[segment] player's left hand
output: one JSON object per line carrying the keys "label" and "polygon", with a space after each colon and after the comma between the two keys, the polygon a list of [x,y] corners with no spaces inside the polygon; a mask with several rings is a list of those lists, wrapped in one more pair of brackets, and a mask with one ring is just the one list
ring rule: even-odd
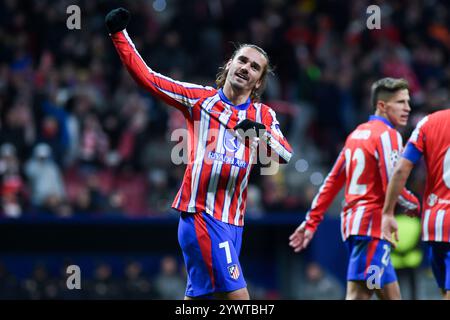
{"label": "player's left hand", "polygon": [[314,234],[314,232],[306,228],[306,223],[302,223],[294,232],[289,238],[290,241],[289,244],[294,250],[294,252],[299,252],[307,247],[312,239]]}
{"label": "player's left hand", "polygon": [[[394,215],[383,214],[382,217],[382,239],[383,239],[390,242],[393,248],[397,247],[395,242],[399,242],[398,233],[398,226],[395,218]],[[395,241],[392,240],[392,234],[394,234],[394,237]]]}

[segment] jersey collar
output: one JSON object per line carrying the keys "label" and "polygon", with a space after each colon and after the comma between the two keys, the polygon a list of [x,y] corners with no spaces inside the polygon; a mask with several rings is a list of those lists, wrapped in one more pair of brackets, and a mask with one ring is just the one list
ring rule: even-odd
{"label": "jersey collar", "polygon": [[378,120],[383,122],[387,125],[392,128],[394,128],[394,127],[390,121],[383,117],[375,115],[371,115],[369,118],[369,122],[370,121]]}
{"label": "jersey collar", "polygon": [[234,105],[225,95],[222,88],[221,87],[218,91],[220,97],[222,101],[226,103],[239,110],[245,110],[249,107],[251,102],[250,98],[248,98],[246,102],[242,104],[238,105]]}

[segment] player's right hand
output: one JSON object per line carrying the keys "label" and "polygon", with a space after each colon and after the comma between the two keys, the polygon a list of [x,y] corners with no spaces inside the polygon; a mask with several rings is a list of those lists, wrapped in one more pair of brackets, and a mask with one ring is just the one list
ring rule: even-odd
{"label": "player's right hand", "polygon": [[312,239],[314,234],[314,232],[308,229],[306,229],[306,224],[304,221],[294,232],[289,238],[290,241],[289,244],[294,250],[294,252],[299,252],[307,247]]}
{"label": "player's right hand", "polygon": [[256,137],[260,137],[262,133],[266,130],[264,124],[253,121],[248,119],[244,119],[232,129],[236,130],[234,131],[242,131],[241,134],[246,135],[250,135],[251,137],[256,136]]}
{"label": "player's right hand", "polygon": [[127,10],[123,8],[112,9],[106,16],[105,19],[105,23],[108,30],[110,34],[113,34],[120,31],[124,30],[127,26],[129,22],[130,18],[130,12]]}
{"label": "player's right hand", "polygon": [[[400,241],[399,240],[398,235],[398,226],[395,218],[393,214],[383,214],[382,217],[382,239],[388,241],[392,246],[394,249],[396,246],[396,242]],[[393,235],[394,235],[395,241],[391,240]]]}

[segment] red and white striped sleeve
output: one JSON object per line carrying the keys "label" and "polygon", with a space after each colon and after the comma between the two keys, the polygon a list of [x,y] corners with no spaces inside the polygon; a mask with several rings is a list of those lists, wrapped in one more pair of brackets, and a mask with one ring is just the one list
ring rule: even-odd
{"label": "red and white striped sleeve", "polygon": [[112,40],[121,60],[137,83],[152,94],[160,98],[168,104],[180,109],[183,113],[190,112],[190,110],[199,99],[214,88],[184,82],[176,81],[170,78],[155,72],[151,68],[146,65],[129,36],[126,30],[124,30],[111,35]]}
{"label": "red and white striped sleeve", "polygon": [[[396,166],[402,151],[402,138],[398,131],[392,130],[387,130],[381,134],[376,147],[376,157],[378,157],[379,168],[382,181],[383,192],[386,193],[388,183],[393,173],[395,166]],[[420,210],[420,202],[412,193],[405,188],[403,188],[397,201],[399,205],[408,210]]]}
{"label": "red and white striped sleeve", "polygon": [[279,156],[280,162],[286,163],[289,162],[292,156],[292,148],[285,137],[281,131],[278,120],[277,120],[275,111],[269,107],[267,107],[267,110],[263,116],[262,123],[266,126],[266,131],[262,139],[266,142],[269,148],[269,152],[273,151]]}
{"label": "red and white striped sleeve", "polygon": [[345,157],[342,149],[332,169],[326,178],[319,190],[312,203],[311,208],[308,212],[305,219],[305,227],[314,233],[323,219],[325,213],[345,183],[346,178],[345,165]]}

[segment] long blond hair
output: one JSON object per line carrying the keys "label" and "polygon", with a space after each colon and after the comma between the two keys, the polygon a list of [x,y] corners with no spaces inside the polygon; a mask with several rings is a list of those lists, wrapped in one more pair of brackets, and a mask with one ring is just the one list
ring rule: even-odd
{"label": "long blond hair", "polygon": [[[243,48],[247,47],[252,48],[256,50],[264,56],[267,62],[263,69],[261,77],[261,85],[257,88],[253,88],[250,97],[252,101],[258,101],[261,95],[265,88],[268,74],[273,74],[273,68],[270,64],[269,56],[267,54],[263,49],[258,46],[251,44],[240,44],[233,53],[230,59],[233,60],[239,51]],[[222,88],[225,84],[228,73],[228,69],[226,68],[228,61],[220,68],[215,81],[217,88]]]}

